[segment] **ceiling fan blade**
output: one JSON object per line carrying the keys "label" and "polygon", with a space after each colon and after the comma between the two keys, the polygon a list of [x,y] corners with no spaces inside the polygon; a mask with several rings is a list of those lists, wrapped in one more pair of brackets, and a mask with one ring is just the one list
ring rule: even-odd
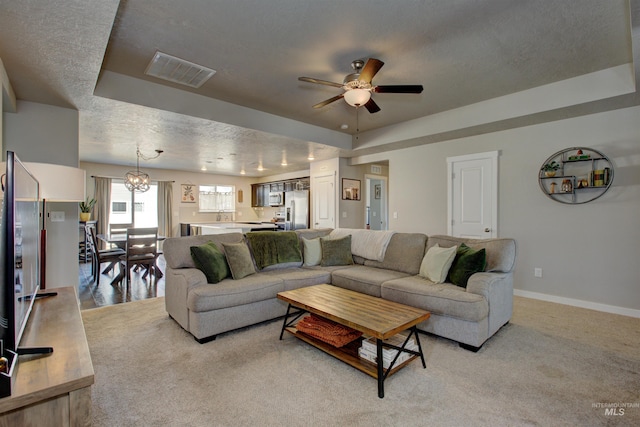
{"label": "ceiling fan blade", "polygon": [[381,110],[379,106],[375,102],[372,97],[369,100],[364,106],[368,111],[368,112],[372,114],[377,112]]}
{"label": "ceiling fan blade", "polygon": [[404,93],[417,94],[422,93],[423,89],[423,85],[387,85],[383,86],[377,86],[372,89],[373,92],[380,93]]}
{"label": "ceiling fan blade", "polygon": [[360,74],[358,80],[368,83],[371,83],[372,79],[385,63],[375,58],[369,58],[366,63]]}
{"label": "ceiling fan blade", "polygon": [[326,100],[317,104],[313,105],[313,108],[316,109],[323,107],[344,97],[344,94],[341,94]]}
{"label": "ceiling fan blade", "polygon": [[301,81],[318,84],[326,85],[341,88],[343,87],[343,84],[331,82],[323,80],[307,77],[299,77],[298,80]]}

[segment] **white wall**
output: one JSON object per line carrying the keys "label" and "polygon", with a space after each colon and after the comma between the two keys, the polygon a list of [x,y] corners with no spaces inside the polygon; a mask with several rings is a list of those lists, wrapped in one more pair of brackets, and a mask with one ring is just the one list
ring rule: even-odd
{"label": "white wall", "polygon": [[[429,234],[447,234],[447,208],[446,157],[489,151],[499,150],[499,235],[517,239],[517,262],[514,285],[516,289],[533,295],[542,294],[555,297],[561,301],[565,298],[599,309],[622,308],[614,311],[635,315],[640,314],[640,261],[637,248],[640,242],[640,125],[640,107],[625,109],[505,131],[362,157],[356,161],[366,163],[389,159],[390,213],[390,229],[400,231],[417,231]],[[545,159],[556,151],[573,146],[591,147],[601,151],[612,160],[615,170],[614,182],[608,192],[598,200],[583,205],[565,205],[551,200],[541,192],[537,181],[538,171]],[[543,278],[534,278],[534,266],[543,268]],[[393,211],[398,212],[398,219],[393,218]]]}
{"label": "white wall", "polygon": [[[78,168],[79,155],[78,140],[78,112],[75,110],[24,101],[17,101],[17,113],[4,113],[4,150],[13,150],[22,161],[57,164]],[[74,202],[59,203],[53,202],[46,205],[47,212],[64,212],[66,219],[62,222],[52,222],[47,220],[46,288],[69,286],[75,286],[78,282],[78,204]]]}

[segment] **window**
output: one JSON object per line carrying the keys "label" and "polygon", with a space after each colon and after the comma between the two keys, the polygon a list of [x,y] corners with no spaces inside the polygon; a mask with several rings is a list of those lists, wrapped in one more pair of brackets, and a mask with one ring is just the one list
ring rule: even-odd
{"label": "window", "polygon": [[124,181],[113,179],[111,186],[111,209],[109,221],[112,224],[120,224],[133,223],[137,227],[157,227],[157,184],[151,184],[151,188],[146,192],[142,193],[130,192],[124,185]]}
{"label": "window", "polygon": [[199,185],[199,212],[235,212],[235,186],[231,185]]}
{"label": "window", "polygon": [[127,209],[126,210],[127,203],[125,202],[112,202],[112,213],[126,213]]}

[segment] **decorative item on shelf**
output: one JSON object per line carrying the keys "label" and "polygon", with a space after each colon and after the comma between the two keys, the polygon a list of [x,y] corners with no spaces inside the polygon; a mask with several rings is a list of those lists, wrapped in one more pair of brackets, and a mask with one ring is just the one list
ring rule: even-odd
{"label": "decorative item on shelf", "polygon": [[552,161],[550,162],[545,164],[542,168],[542,169],[547,177],[552,177],[556,175],[556,171],[559,169],[560,165],[556,161]]}
{"label": "decorative item on shelf", "polygon": [[129,191],[142,193],[148,191],[150,188],[150,178],[148,174],[141,171],[139,165],[139,161],[141,157],[145,160],[151,160],[160,156],[164,151],[159,149],[154,150],[157,154],[151,157],[146,157],[140,152],[139,145],[136,150],[137,162],[135,171],[130,171],[125,174],[124,181],[125,186]]}
{"label": "decorative item on shelf", "polygon": [[561,191],[565,193],[570,193],[574,190],[573,189],[572,183],[570,179],[564,179],[562,182]]}
{"label": "decorative item on shelf", "polygon": [[588,154],[584,154],[582,149],[578,149],[575,155],[573,155],[568,157],[568,161],[585,160],[591,159],[589,158],[592,157]]}
{"label": "decorative item on shelf", "polygon": [[84,222],[86,222],[90,220],[91,216],[91,212],[96,203],[96,199],[91,198],[87,198],[86,201],[81,202],[79,203],[80,213],[80,220]]}
{"label": "decorative item on shelf", "polygon": [[577,181],[577,187],[578,189],[585,188],[589,187],[589,183],[587,179],[586,178],[582,178]]}
{"label": "decorative item on shelf", "polygon": [[552,182],[550,185],[550,194],[554,194],[556,192],[556,188],[557,184],[556,182]]}

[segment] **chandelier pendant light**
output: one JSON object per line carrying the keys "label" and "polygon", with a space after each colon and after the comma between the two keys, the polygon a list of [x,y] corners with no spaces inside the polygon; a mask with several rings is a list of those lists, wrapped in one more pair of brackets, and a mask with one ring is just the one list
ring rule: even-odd
{"label": "chandelier pendant light", "polygon": [[139,147],[137,147],[136,152],[137,159],[136,164],[136,170],[127,172],[124,178],[124,185],[129,191],[142,193],[148,191],[150,188],[150,184],[151,180],[148,174],[140,170],[139,163],[141,157],[146,160],[156,159],[164,151],[160,150],[156,150],[157,155],[147,158],[141,154]]}

